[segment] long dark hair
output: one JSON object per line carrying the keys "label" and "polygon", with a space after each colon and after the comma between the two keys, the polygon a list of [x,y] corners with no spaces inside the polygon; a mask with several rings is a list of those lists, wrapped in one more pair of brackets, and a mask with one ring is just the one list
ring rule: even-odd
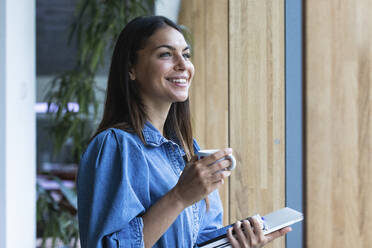
{"label": "long dark hair", "polygon": [[[113,127],[122,129],[128,132],[136,133],[146,145],[142,132],[145,123],[148,118],[145,107],[140,96],[137,84],[132,82],[129,76],[130,68],[137,63],[137,52],[145,46],[148,39],[152,35],[159,29],[168,26],[172,27],[182,33],[178,25],[164,16],[149,16],[145,17],[138,17],[130,21],[121,32],[116,43],[113,54],[109,74],[103,118],[94,136],[106,129]],[[175,136],[185,151],[189,161],[194,154],[192,130],[190,116],[189,98],[185,101],[172,103],[164,127],[164,135],[168,138]]]}

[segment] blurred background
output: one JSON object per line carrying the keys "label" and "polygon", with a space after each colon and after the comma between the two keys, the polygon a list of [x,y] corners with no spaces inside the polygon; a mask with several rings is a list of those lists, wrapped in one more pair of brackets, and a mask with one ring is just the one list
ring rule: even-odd
{"label": "blurred background", "polygon": [[370,247],[372,243],[372,198],[368,192],[372,187],[372,100],[372,20],[370,16],[371,0],[315,0],[311,1],[289,0],[42,0],[0,0],[0,247],[79,247],[75,185],[76,172],[81,154],[101,118],[110,58],[116,37],[127,22],[137,15],[165,15],[182,26],[185,36],[192,47],[192,58],[196,71],[190,94],[194,135],[203,148],[233,147],[238,163],[237,168],[219,191],[224,204],[224,225],[257,213],[264,215],[285,206],[291,207],[306,214],[304,222],[294,225],[291,233],[267,246],[276,248],[321,247]]}

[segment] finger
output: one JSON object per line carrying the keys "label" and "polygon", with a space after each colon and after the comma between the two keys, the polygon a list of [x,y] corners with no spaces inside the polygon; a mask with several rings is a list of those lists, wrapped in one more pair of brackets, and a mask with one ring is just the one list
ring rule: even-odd
{"label": "finger", "polygon": [[225,178],[231,175],[231,171],[222,171],[217,173],[216,173],[211,176],[211,179],[212,183],[218,183]]}
{"label": "finger", "polygon": [[212,192],[219,187],[224,184],[225,180],[224,179],[220,179],[222,180],[216,182],[212,184],[213,186],[212,190],[209,192]]}
{"label": "finger", "polygon": [[258,220],[254,218],[249,218],[249,220],[253,228],[253,231],[256,235],[258,243],[263,244],[267,243],[267,239],[264,234],[261,226]]}
{"label": "finger", "polygon": [[222,158],[232,153],[232,149],[230,148],[226,148],[221,150],[220,150],[216,152],[211,155],[208,156],[201,159],[200,162],[205,163],[207,165],[213,164],[213,163]]}
{"label": "finger", "polygon": [[254,218],[249,218],[249,220],[251,224],[256,235],[259,236],[263,237],[264,236],[262,228],[258,220]]}
{"label": "finger", "polygon": [[231,165],[231,161],[227,159],[223,160],[217,163],[210,165],[209,168],[211,172],[211,173],[215,173],[226,169]]}
{"label": "finger", "polygon": [[233,228],[236,235],[237,240],[238,240],[241,247],[248,247],[248,242],[249,242],[247,238],[243,232],[241,226],[242,223],[239,221],[238,221],[234,224]]}
{"label": "finger", "polygon": [[243,225],[242,223],[243,227],[245,236],[246,236],[250,243],[252,243],[252,241],[256,239],[251,225],[249,221],[250,220],[245,219],[244,221],[243,219]]}
{"label": "finger", "polygon": [[239,247],[239,242],[234,236],[232,232],[233,228],[229,228],[227,231],[227,237],[230,243],[233,248],[238,247]]}
{"label": "finger", "polygon": [[287,227],[283,228],[279,230],[272,233],[266,235],[265,237],[266,237],[268,242],[270,242],[275,239],[284,235],[292,230],[292,228],[290,227]]}

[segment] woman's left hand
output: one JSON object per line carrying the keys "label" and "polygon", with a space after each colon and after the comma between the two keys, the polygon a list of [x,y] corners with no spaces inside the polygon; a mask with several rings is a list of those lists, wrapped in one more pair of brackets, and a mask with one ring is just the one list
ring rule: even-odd
{"label": "woman's left hand", "polygon": [[[249,220],[245,220],[236,222],[233,227],[228,229],[227,234],[228,239],[231,244],[233,248],[241,248],[239,247],[248,248],[258,248],[262,247],[273,240],[284,235],[290,231],[291,231],[291,227],[287,227],[266,235],[264,235],[259,223],[255,218],[249,218]],[[233,236],[233,230],[235,234]]]}

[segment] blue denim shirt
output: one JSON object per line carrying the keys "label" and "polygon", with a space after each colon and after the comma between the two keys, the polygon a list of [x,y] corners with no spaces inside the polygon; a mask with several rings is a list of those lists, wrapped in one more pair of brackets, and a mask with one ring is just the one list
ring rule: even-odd
{"label": "blue denim shirt", "polygon": [[[144,247],[143,234],[143,222],[141,217],[150,207],[175,186],[185,165],[183,157],[185,151],[176,143],[163,137],[157,129],[147,122],[143,130],[144,138],[147,144],[143,144],[137,135],[113,128],[103,131],[92,140],[82,157],[77,179],[78,201],[78,213],[81,244],[82,248],[105,247]],[[223,210],[217,189],[209,195],[210,209],[206,211],[205,201],[201,200],[183,211],[157,242],[153,247],[195,247],[195,244],[205,240],[210,232],[222,227],[222,218]],[[198,144],[194,141],[194,149],[199,150]]]}

